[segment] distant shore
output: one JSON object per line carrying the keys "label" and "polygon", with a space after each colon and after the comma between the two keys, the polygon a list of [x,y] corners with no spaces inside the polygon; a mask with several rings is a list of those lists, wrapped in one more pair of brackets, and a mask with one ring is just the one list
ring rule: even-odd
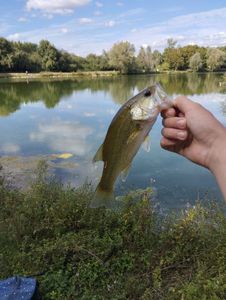
{"label": "distant shore", "polygon": [[0,73],[0,79],[25,79],[25,80],[30,79],[34,79],[53,78],[65,78],[84,77],[82,76],[89,77],[110,77],[114,76],[119,75],[119,71],[83,71],[79,72],[50,72],[30,73]]}
{"label": "distant shore", "polygon": [[[46,79],[60,79],[75,78],[88,77],[92,78],[103,77],[112,77],[120,75],[146,75],[161,74],[165,73],[166,74],[175,74],[192,73],[192,71],[190,70],[168,70],[166,71],[155,72],[149,73],[136,73],[122,74],[118,71],[89,71],[67,72],[50,72],[28,73],[30,72],[24,73],[16,73],[11,72],[7,73],[0,73],[0,79],[6,80],[10,79],[15,80],[25,80]],[[215,73],[220,73],[222,74],[226,71],[222,70],[224,71],[214,72]],[[226,75],[224,75],[223,80],[224,83],[226,80]],[[196,72],[199,73],[211,73],[213,72],[209,72],[203,71],[205,72]]]}

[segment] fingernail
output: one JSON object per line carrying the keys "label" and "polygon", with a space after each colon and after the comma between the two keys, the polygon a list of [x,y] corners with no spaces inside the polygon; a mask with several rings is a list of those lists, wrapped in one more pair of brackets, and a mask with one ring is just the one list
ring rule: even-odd
{"label": "fingernail", "polygon": [[177,133],[177,134],[178,139],[182,139],[181,140],[185,139],[186,135],[187,134],[183,131],[181,131]]}
{"label": "fingernail", "polygon": [[185,119],[179,119],[177,122],[177,123],[180,128],[184,128],[186,123]]}

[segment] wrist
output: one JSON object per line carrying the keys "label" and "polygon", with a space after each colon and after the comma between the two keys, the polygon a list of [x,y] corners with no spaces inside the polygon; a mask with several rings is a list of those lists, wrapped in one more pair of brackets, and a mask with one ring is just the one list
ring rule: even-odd
{"label": "wrist", "polygon": [[216,176],[224,170],[225,173],[226,171],[226,128],[222,126],[222,130],[219,133],[213,145],[213,149],[211,151],[210,149],[209,165],[210,166],[208,166],[211,172]]}

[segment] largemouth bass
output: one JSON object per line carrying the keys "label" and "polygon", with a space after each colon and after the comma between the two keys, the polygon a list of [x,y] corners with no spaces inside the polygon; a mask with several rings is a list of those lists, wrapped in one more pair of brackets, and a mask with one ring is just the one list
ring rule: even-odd
{"label": "largemouth bass", "polygon": [[140,147],[147,137],[161,110],[168,108],[172,105],[166,94],[159,84],[154,85],[146,88],[130,99],[120,108],[114,117],[109,127],[104,141],[98,150],[92,162],[103,161],[104,163],[102,175],[99,183],[96,189],[94,197],[91,203],[91,207],[99,207],[103,206],[107,208],[114,208],[116,203],[114,196],[114,185],[117,178],[121,173],[123,179],[127,176],[128,171],[133,159]]}

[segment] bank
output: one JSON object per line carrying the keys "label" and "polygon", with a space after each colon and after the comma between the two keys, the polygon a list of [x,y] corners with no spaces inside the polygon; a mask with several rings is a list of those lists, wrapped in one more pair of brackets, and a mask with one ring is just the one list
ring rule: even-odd
{"label": "bank", "polygon": [[226,298],[226,221],[223,209],[215,204],[210,202],[205,205],[198,202],[192,207],[176,214],[162,215],[152,204],[152,189],[131,191],[122,199],[123,207],[118,211],[113,211],[102,209],[90,209],[89,204],[93,196],[93,186],[89,183],[85,183],[82,187],[75,189],[69,186],[65,188],[60,182],[47,176],[45,163],[41,163],[37,171],[35,180],[26,192],[11,188],[4,182],[4,178],[0,178],[0,242],[1,246],[0,261],[0,279],[15,275],[35,277],[39,283],[39,290],[43,300],[103,299],[178,300],[191,300],[210,299],[221,300]]}
{"label": "bank", "polygon": [[48,78],[50,79],[63,78],[67,78],[88,77],[94,78],[99,77],[110,77],[114,76],[119,75],[119,71],[82,71],[80,72],[50,72],[30,73],[0,73],[0,79],[21,79],[25,80],[40,79]]}

